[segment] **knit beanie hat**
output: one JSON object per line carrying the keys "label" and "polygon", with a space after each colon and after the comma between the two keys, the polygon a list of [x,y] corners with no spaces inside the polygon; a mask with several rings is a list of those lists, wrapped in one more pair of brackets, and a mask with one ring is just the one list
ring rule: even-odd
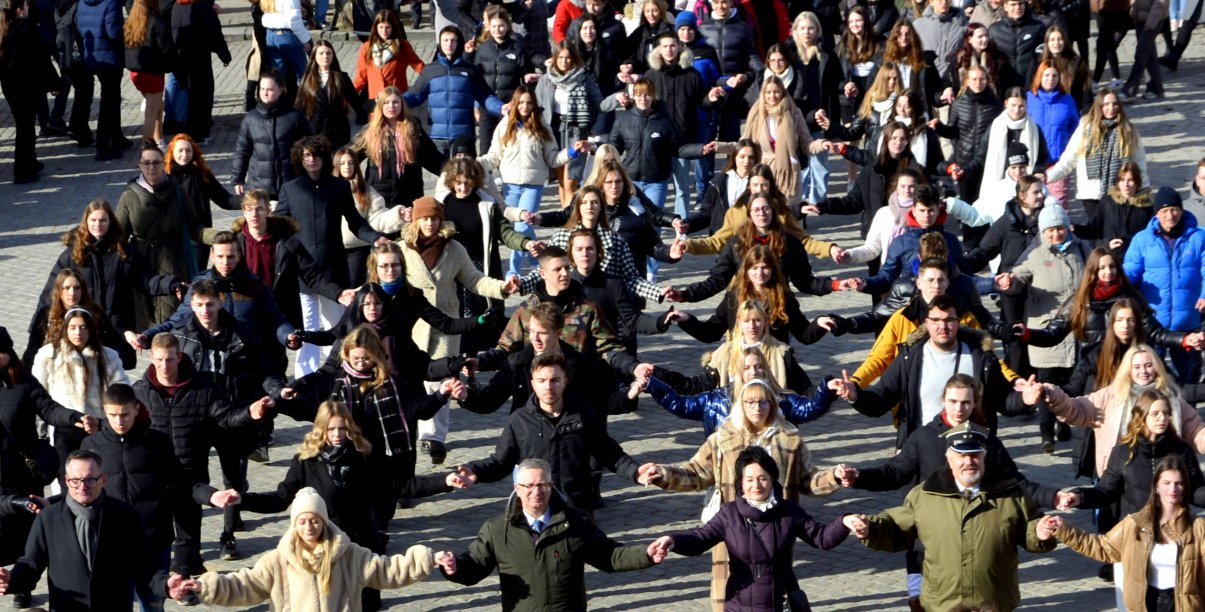
{"label": "knit beanie hat", "polygon": [[11,336],[5,327],[0,327],[0,353],[5,353],[14,354],[14,343]]}
{"label": "knit beanie hat", "polygon": [[317,515],[328,525],[330,524],[326,503],[314,488],[310,487],[306,487],[299,490],[296,494],[290,509],[290,525],[296,522],[297,517],[305,513],[313,513]]}
{"label": "knit beanie hat", "polygon": [[1039,213],[1038,223],[1039,231],[1043,231],[1053,227],[1062,227],[1070,229],[1070,220],[1068,215],[1061,205],[1044,206]]}
{"label": "knit beanie hat", "polygon": [[1007,147],[1007,166],[1020,165],[1028,165],[1029,161],[1029,154],[1028,147],[1024,144],[1020,142],[1010,142]]}
{"label": "knit beanie hat", "polygon": [[434,198],[430,196],[424,196],[414,201],[412,218],[416,220],[427,217],[436,217],[442,220],[445,218],[444,210],[442,204]]}
{"label": "knit beanie hat", "polygon": [[675,31],[683,27],[689,27],[693,29],[697,32],[698,28],[697,16],[693,12],[685,10],[678,13],[677,17],[675,19]]}
{"label": "knit beanie hat", "polygon": [[1165,207],[1176,207],[1183,208],[1183,202],[1179,193],[1170,187],[1165,186],[1158,189],[1154,196],[1153,210],[1156,212]]}

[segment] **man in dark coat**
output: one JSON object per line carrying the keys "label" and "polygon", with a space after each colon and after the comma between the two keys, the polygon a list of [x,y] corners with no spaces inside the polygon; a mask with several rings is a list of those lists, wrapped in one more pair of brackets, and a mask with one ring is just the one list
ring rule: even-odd
{"label": "man in dark coat", "polygon": [[621,545],[604,534],[585,513],[568,506],[554,489],[553,469],[547,461],[531,457],[519,463],[514,479],[515,498],[509,502],[505,513],[486,522],[467,552],[448,559],[452,555],[437,555],[444,576],[450,581],[465,585],[475,585],[499,568],[502,608],[506,612],[529,612],[552,610],[586,610],[585,563],[607,572],[639,570],[650,567],[661,560],[650,558],[644,545]]}
{"label": "man in dark coat", "polygon": [[264,73],[259,80],[259,99],[256,107],[244,114],[235,146],[231,172],[235,193],[241,196],[245,191],[258,188],[268,191],[272,200],[276,198],[283,184],[294,178],[295,174],[290,163],[290,153],[293,143],[311,133],[308,119],[286,99],[282,99],[285,92],[284,79],[279,72],[272,70]]}
{"label": "man in dark coat", "polygon": [[740,16],[732,0],[711,0],[711,17],[699,25],[698,30],[708,45],[715,49],[722,75],[719,81],[713,84],[724,88],[726,96],[720,111],[719,128],[719,140],[734,141],[739,138],[741,121],[746,117],[749,107],[746,101],[746,92],[764,71],[764,63],[755,48],[753,32]]}
{"label": "man in dark coat", "polygon": [[1004,4],[1005,16],[988,28],[989,38],[1007,58],[1012,70],[1001,71],[999,88],[1002,92],[1013,86],[1027,87],[1032,80],[1037,67],[1040,56],[1037,52],[1038,47],[1043,44],[1046,26],[1034,16],[1024,0],[1006,0]]}
{"label": "man in dark coat", "polygon": [[141,516],[131,506],[106,495],[104,489],[106,481],[98,454],[80,450],[69,455],[66,469],[68,496],[44,509],[37,517],[27,542],[25,555],[10,570],[0,569],[0,594],[27,591],[36,585],[44,571],[49,571],[49,607],[57,612],[133,610],[130,584],[152,585],[157,594],[165,596],[168,580],[165,572],[155,572],[147,552]]}

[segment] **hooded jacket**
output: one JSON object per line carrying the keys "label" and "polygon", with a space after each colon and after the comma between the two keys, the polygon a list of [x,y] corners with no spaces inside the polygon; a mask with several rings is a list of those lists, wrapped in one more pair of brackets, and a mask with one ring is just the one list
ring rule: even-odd
{"label": "hooded jacket", "polygon": [[699,111],[711,106],[708,94],[713,83],[706,83],[701,73],[695,66],[695,56],[690,47],[683,46],[676,62],[668,65],[659,51],[652,52],[647,56],[648,70],[642,75],[653,84],[657,95],[657,100],[664,102],[666,111],[682,133],[683,142],[699,142]]}
{"label": "hooded jacket", "polygon": [[926,58],[937,70],[941,79],[946,80],[951,69],[947,59],[963,44],[964,34],[968,24],[967,18],[960,8],[951,5],[944,14],[937,15],[931,5],[924,10],[924,14],[913,22],[916,33],[923,44]]}
{"label": "hooded jacket", "polygon": [[1184,213],[1180,223],[1182,234],[1173,238],[1162,229],[1158,217],[1152,218],[1147,227],[1133,238],[1124,258],[1124,270],[1131,283],[1139,290],[1156,313],[1156,318],[1167,328],[1178,331],[1192,331],[1201,326],[1200,314],[1196,308],[1197,301],[1205,298],[1205,260],[1201,255],[1205,250],[1205,232],[1198,227],[1198,220],[1190,213]]}
{"label": "hooded jacket", "polygon": [[298,110],[279,101],[270,106],[260,102],[255,108],[244,115],[235,145],[231,171],[232,181],[235,185],[244,185],[247,191],[258,188],[267,190],[272,199],[276,199],[283,185],[295,177],[294,169],[290,160],[291,147],[301,138],[310,135],[310,126],[307,118]]}
{"label": "hooded jacket", "polygon": [[466,134],[475,135],[476,121],[474,115],[474,104],[479,105],[488,113],[497,116],[501,114],[502,102],[486,82],[479,67],[463,58],[463,36],[458,36],[456,53],[450,59],[437,49],[431,61],[426,64],[415,83],[403,96],[405,102],[412,109],[426,103],[428,109],[430,134],[432,139],[450,141]]}
{"label": "hooded jacket", "polygon": [[[1058,315],[1063,305],[1074,298],[1085,271],[1085,265],[1090,255],[1091,246],[1070,236],[1066,237],[1069,243],[1062,247],[1051,245],[1043,235],[1021,258],[1012,271],[1015,278],[1013,285],[1005,294],[1018,294],[1026,289],[1026,327],[1042,328]],[[1047,348],[1028,346],[1030,364],[1036,368],[1074,367],[1077,354],[1075,338],[1068,338],[1055,346]]]}
{"label": "hooded jacket", "polygon": [[999,265],[995,272],[1009,272],[1020,261],[1021,257],[1031,246],[1040,242],[1041,238],[1037,223],[1042,206],[1037,207],[1029,216],[1025,215],[1015,197],[1006,204],[1005,214],[995,220],[977,247],[966,254],[970,273],[983,270],[993,258],[999,257]]}
{"label": "hooded jacket", "polygon": [[[270,289],[240,262],[230,277],[224,277],[213,268],[208,269],[192,281],[206,279],[216,281],[223,296],[222,309],[233,315],[236,320],[257,331],[265,347],[272,347],[274,340],[281,348],[287,344],[289,335],[294,329],[279,309]],[[177,310],[165,321],[142,332],[149,337],[182,325],[185,319],[193,315],[190,303],[192,292],[190,288]]]}

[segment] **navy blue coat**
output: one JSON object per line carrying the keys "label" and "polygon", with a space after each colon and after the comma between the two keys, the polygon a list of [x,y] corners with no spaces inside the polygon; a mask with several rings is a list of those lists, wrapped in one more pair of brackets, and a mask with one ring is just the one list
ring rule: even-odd
{"label": "navy blue coat", "polygon": [[[486,82],[479,67],[469,62],[459,53],[450,60],[437,50],[433,59],[423,70],[416,81],[404,95],[404,102],[411,108],[427,103],[428,107],[430,134],[432,139],[449,141],[466,134],[475,134],[476,122],[474,115],[474,104],[480,105],[488,112],[496,116],[501,114],[502,103]],[[464,45],[458,43],[458,49]]]}
{"label": "navy blue coat", "polygon": [[123,28],[124,22],[121,0],[80,0],[76,17],[77,28],[82,38],[85,64],[89,71],[107,71],[123,69],[125,52]]}
{"label": "navy blue coat", "polygon": [[879,294],[887,292],[895,279],[899,278],[905,271],[910,270],[913,260],[919,257],[921,236],[932,231],[940,231],[945,239],[952,264],[965,273],[972,273],[964,254],[958,237],[943,229],[947,213],[943,213],[931,228],[923,228],[917,225],[909,211],[907,230],[891,242],[885,260],[877,274],[869,278],[864,293]]}

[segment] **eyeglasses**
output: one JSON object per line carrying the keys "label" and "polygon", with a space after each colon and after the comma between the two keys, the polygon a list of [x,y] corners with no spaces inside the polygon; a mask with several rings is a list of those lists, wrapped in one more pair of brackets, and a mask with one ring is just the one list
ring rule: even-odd
{"label": "eyeglasses", "polygon": [[531,492],[534,488],[544,492],[550,491],[554,484],[547,482],[542,482],[540,483],[525,484],[523,483],[516,483],[516,486],[520,487],[524,492]]}
{"label": "eyeglasses", "polygon": [[86,478],[82,479],[76,478],[69,478],[64,481],[69,487],[78,489],[82,485],[86,488],[93,488],[100,480],[100,478]]}
{"label": "eyeglasses", "polygon": [[403,268],[401,263],[385,263],[383,264],[379,264],[376,266],[378,270],[394,270]]}
{"label": "eyeglasses", "polygon": [[140,161],[139,164],[142,167],[148,167],[150,168],[162,166],[165,162],[162,160],[155,160],[153,161]]}
{"label": "eyeglasses", "polygon": [[950,327],[957,325],[959,319],[953,318],[944,318],[926,317],[926,321],[927,321],[935,325],[939,325],[943,326]]}
{"label": "eyeglasses", "polygon": [[771,405],[769,400],[746,400],[742,403],[747,407],[767,408]]}

